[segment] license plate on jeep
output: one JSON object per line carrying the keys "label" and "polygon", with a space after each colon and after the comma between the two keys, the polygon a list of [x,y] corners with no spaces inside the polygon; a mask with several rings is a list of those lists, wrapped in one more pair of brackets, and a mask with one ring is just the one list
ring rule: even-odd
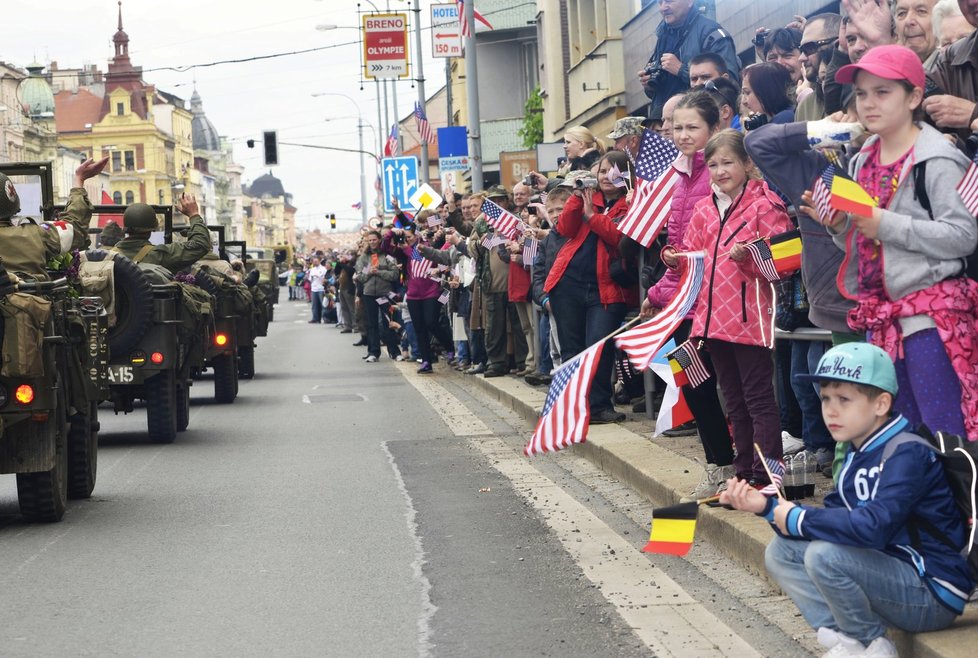
{"label": "license plate on jeep", "polygon": [[112,384],[123,384],[132,383],[134,379],[133,367],[125,365],[109,365],[107,374],[109,382]]}

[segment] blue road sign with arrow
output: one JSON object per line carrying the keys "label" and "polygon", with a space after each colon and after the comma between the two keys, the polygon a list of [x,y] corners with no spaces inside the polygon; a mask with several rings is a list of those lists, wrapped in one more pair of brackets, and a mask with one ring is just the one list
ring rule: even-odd
{"label": "blue road sign with arrow", "polygon": [[384,205],[386,213],[393,213],[394,209],[391,203],[391,197],[396,198],[399,205],[403,210],[410,207],[409,200],[419,184],[418,175],[418,162],[416,157],[383,158],[381,167],[384,192]]}

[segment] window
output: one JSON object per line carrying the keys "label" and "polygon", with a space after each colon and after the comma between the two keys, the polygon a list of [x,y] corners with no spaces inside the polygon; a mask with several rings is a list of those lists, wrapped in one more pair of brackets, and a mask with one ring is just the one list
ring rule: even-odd
{"label": "window", "polygon": [[125,104],[123,103],[117,103],[116,106],[116,112],[118,116],[123,116],[125,113]]}
{"label": "window", "polygon": [[122,156],[121,152],[117,151],[113,151],[111,155],[112,155],[112,171],[117,172],[122,171]]}
{"label": "window", "polygon": [[117,205],[121,205],[122,203],[122,193],[117,191],[113,193],[113,203]]}
{"label": "window", "polygon": [[131,191],[127,191],[125,195],[126,204],[128,205],[134,203],[134,193]]}
{"label": "window", "polygon": [[124,153],[125,167],[126,171],[135,171],[135,155],[134,151],[125,151]]}

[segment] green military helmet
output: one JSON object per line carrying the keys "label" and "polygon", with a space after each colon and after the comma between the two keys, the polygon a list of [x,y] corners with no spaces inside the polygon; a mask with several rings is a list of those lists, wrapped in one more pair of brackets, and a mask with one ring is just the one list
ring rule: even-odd
{"label": "green military helmet", "polygon": [[158,228],[158,222],[156,214],[152,207],[143,203],[133,203],[128,206],[123,215],[123,224],[126,229],[155,230]]}
{"label": "green military helmet", "polygon": [[0,220],[8,219],[19,213],[21,208],[19,196],[13,183],[6,174],[0,173]]}

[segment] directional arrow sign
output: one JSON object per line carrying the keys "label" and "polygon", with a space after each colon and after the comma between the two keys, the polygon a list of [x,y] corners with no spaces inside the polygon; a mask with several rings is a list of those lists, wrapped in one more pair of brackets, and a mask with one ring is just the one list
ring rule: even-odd
{"label": "directional arrow sign", "polygon": [[362,18],[364,53],[364,73],[367,78],[376,79],[394,79],[408,76],[408,46],[407,15],[403,13],[392,13],[388,14],[364,14]]}
{"label": "directional arrow sign", "polygon": [[432,46],[432,57],[459,57],[463,55],[460,35],[458,6],[455,2],[450,4],[431,4]]}
{"label": "directional arrow sign", "polygon": [[418,187],[418,163],[417,158],[413,157],[384,158],[382,162],[382,168],[385,174],[384,179],[384,194],[385,212],[393,213],[394,209],[390,198],[396,198],[399,206],[403,208],[411,207],[410,199],[413,193]]}

